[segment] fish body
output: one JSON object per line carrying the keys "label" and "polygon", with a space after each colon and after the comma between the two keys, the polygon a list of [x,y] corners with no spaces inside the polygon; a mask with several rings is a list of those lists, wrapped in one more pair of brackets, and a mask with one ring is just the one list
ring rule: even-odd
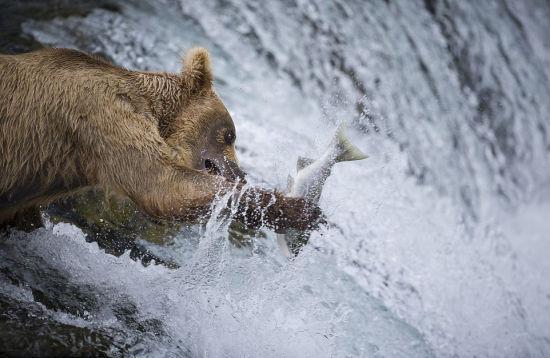
{"label": "fish body", "polygon": [[[366,159],[368,157],[349,141],[344,132],[344,126],[339,126],[335,135],[325,152],[317,160],[301,157],[297,159],[297,173],[294,178],[290,177],[288,181],[287,196],[292,197],[302,197],[313,203],[317,203],[319,201],[326,179],[330,176],[332,168],[336,163]],[[300,249],[307,241],[309,237],[308,233],[291,229],[282,234],[277,234],[277,241],[280,248],[286,257],[294,257],[298,253]]]}

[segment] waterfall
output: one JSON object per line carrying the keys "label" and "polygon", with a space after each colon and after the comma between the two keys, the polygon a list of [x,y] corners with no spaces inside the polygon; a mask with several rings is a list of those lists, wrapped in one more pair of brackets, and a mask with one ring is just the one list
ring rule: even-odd
{"label": "waterfall", "polygon": [[[12,307],[33,312],[51,324],[96,333],[98,349],[115,354],[119,353],[185,356],[292,356],[315,357],[348,356],[420,357],[519,356],[550,356],[550,292],[548,255],[550,251],[550,117],[550,3],[536,0],[453,1],[449,0],[381,1],[336,0],[331,2],[295,0],[265,2],[231,0],[114,1],[115,6],[98,7],[84,14],[23,21],[23,33],[48,46],[75,48],[100,55],[130,69],[179,72],[181,55],[191,46],[206,46],[212,54],[216,89],[236,122],[238,155],[253,184],[283,189],[299,155],[321,154],[338,123],[349,121],[352,140],[370,157],[366,161],[337,165],[325,188],[320,204],[332,226],[312,236],[309,246],[291,263],[279,254],[273,233],[254,239],[251,248],[241,249],[228,244],[224,228],[190,237],[182,231],[169,248],[155,248],[182,266],[174,271],[160,266],[143,267],[125,255],[117,258],[103,253],[72,224],[53,224],[29,234],[14,234],[0,245],[0,293]],[[68,285],[68,292],[52,295],[65,306],[38,304],[37,295],[47,296],[60,285]]]}

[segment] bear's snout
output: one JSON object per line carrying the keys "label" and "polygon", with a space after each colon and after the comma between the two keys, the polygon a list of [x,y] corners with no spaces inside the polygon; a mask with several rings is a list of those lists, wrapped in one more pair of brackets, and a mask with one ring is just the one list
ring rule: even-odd
{"label": "bear's snout", "polygon": [[223,176],[228,180],[233,182],[238,181],[242,182],[243,184],[246,183],[246,173],[239,167],[237,163],[226,158],[224,157],[219,159],[213,158],[204,160],[204,167],[210,174]]}

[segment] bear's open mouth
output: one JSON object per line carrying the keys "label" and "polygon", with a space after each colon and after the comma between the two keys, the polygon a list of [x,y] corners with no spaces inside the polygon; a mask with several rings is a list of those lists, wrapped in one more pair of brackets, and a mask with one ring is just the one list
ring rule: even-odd
{"label": "bear's open mouth", "polygon": [[222,174],[220,169],[213,161],[209,159],[205,159],[204,164],[204,166],[208,173],[215,175],[220,175]]}

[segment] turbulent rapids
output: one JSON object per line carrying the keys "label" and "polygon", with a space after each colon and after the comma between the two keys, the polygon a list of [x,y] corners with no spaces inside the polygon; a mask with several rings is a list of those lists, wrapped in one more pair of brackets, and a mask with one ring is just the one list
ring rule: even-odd
{"label": "turbulent rapids", "polygon": [[[186,49],[200,44],[212,52],[216,88],[236,122],[238,155],[251,184],[283,189],[299,155],[320,157],[340,118],[356,118],[347,130],[351,141],[370,159],[339,166],[328,179],[319,202],[331,226],[313,233],[295,260],[289,261],[278,250],[276,234],[266,230],[247,234],[246,240],[235,244],[231,223],[213,218],[203,227],[173,227],[154,244],[143,227],[129,229],[152,258],[171,264],[145,265],[125,246],[114,257],[60,205],[45,211],[46,227],[27,234],[16,231],[0,239],[0,350],[16,354],[81,355],[87,352],[126,355],[233,357],[423,357],[520,356],[541,357],[550,356],[550,235],[550,100],[550,3],[532,0],[448,1],[304,1],[262,2],[229,0],[144,2],[137,1],[99,1],[97,7],[78,1],[58,13],[53,3],[41,11],[24,10],[24,5],[10,2],[0,24],[21,31],[7,48],[16,51],[39,45],[75,48],[101,56],[130,69],[178,72],[176,60]],[[61,212],[67,220],[53,217]]]}

